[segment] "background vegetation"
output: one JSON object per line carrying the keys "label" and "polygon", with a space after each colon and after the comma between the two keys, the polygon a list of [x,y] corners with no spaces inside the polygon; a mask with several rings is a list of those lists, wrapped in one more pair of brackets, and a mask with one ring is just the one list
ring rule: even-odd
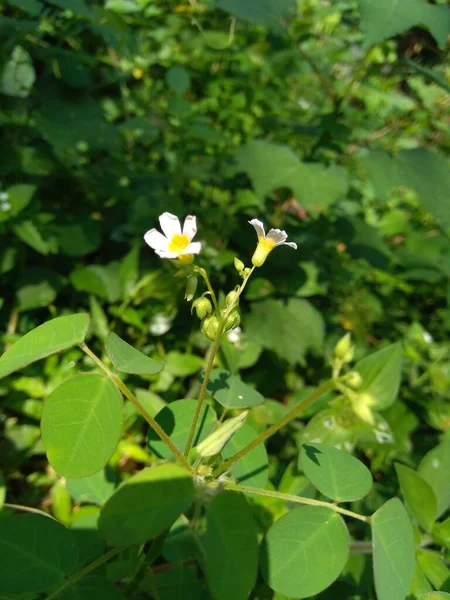
{"label": "background vegetation", "polygon": [[[256,239],[248,220],[257,216],[269,226],[286,229],[300,249],[279,248],[250,281],[242,308],[242,332],[222,344],[218,365],[239,374],[269,400],[251,411],[252,427],[261,430],[328,375],[330,351],[345,331],[353,332],[358,358],[394,342],[403,342],[404,356],[400,397],[376,417],[385,433],[343,413],[342,406],[326,397],[303,419],[276,436],[269,444],[271,485],[286,492],[312,494],[296,464],[303,440],[327,442],[355,452],[371,469],[377,484],[364,502],[371,511],[399,492],[394,460],[415,468],[427,452],[441,443],[445,506],[439,531],[421,560],[420,582],[410,598],[432,589],[449,589],[450,526],[444,515],[450,501],[450,359],[449,332],[450,218],[448,151],[450,146],[450,73],[447,42],[450,31],[450,10],[446,2],[374,0],[192,0],[178,3],[167,0],[9,0],[0,2],[0,118],[2,126],[0,198],[0,329],[4,348],[48,318],[80,311],[91,312],[90,345],[99,352],[112,329],[140,350],[166,364],[160,375],[128,380],[155,414],[166,402],[197,396],[203,357],[208,347],[183,296],[183,281],[143,243],[142,236],[166,209],[180,216],[196,214],[204,249],[199,260],[217,286],[229,291],[236,284],[235,255],[248,264]],[[88,499],[49,469],[38,429],[44,399],[65,378],[92,365],[76,348],[61,356],[54,356],[0,382],[1,420],[0,462],[10,503],[39,507],[75,529],[78,520],[95,513],[97,500]],[[110,463],[114,477],[123,479],[155,458],[145,444],[144,421],[129,408],[122,439]],[[356,556],[338,582],[320,598],[374,599],[372,579],[365,569],[365,555]],[[254,510],[262,523],[275,518],[281,509],[276,503],[255,503]],[[188,598],[161,570],[161,598]],[[121,581],[134,568],[132,555],[111,570],[111,581]],[[202,578],[190,570],[192,598],[204,597]],[[252,598],[273,597],[261,580]]]}

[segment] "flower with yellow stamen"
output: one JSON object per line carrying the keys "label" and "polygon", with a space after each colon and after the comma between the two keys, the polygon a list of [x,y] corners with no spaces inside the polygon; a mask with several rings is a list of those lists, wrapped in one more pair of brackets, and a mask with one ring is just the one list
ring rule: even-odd
{"label": "flower with yellow stamen", "polygon": [[286,242],[288,236],[287,236],[286,232],[279,229],[271,229],[266,236],[263,223],[257,219],[253,219],[248,222],[255,228],[258,238],[258,245],[252,257],[252,264],[256,267],[262,266],[271,250],[278,246],[285,245],[289,246],[297,250],[297,244],[293,242]]}
{"label": "flower with yellow stamen", "polygon": [[191,242],[197,232],[196,217],[191,215],[187,216],[181,229],[180,220],[173,214],[166,212],[159,217],[160,225],[164,235],[154,228],[146,232],[144,239],[147,244],[162,258],[173,259],[177,258],[184,263],[187,264],[192,263],[194,254],[198,254],[201,250],[201,242]]}

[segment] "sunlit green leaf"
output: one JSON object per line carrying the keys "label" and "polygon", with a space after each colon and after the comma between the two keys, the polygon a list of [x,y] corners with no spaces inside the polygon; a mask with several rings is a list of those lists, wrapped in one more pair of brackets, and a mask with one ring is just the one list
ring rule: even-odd
{"label": "sunlit green leaf", "polygon": [[60,317],[47,322],[28,333],[11,346],[0,358],[0,378],[35,361],[83,342],[86,335],[89,323],[89,316],[86,312],[72,315]]}
{"label": "sunlit green leaf", "polygon": [[87,477],[66,480],[67,489],[72,497],[78,502],[83,503],[90,503],[102,505],[112,495],[117,484],[117,479],[114,472],[108,469],[102,469],[102,470]]}
{"label": "sunlit green leaf", "polygon": [[102,509],[99,522],[100,533],[110,544],[121,546],[141,543],[155,536],[171,525],[183,511],[189,507],[193,500],[195,491],[192,478],[186,470],[174,464],[165,464],[140,471],[129,479],[111,496]]}
{"label": "sunlit green leaf", "polygon": [[[245,486],[261,488],[265,489],[268,479],[268,458],[266,449],[264,445],[260,444],[232,465],[231,470],[231,474],[235,480]],[[256,438],[258,434],[248,425],[245,422],[239,430],[235,432],[222,451],[223,460],[227,460]]]}
{"label": "sunlit green leaf", "polygon": [[402,356],[403,354],[401,344],[393,344],[376,352],[369,355],[358,362],[353,369],[363,377],[363,385],[358,389],[358,393],[364,393],[369,394],[374,401],[377,409],[384,409],[391,405],[395,400],[397,396],[400,383],[402,362]]}
{"label": "sunlit green leaf", "polygon": [[114,452],[121,434],[123,413],[122,396],[110,379],[96,374],[83,374],[67,380],[52,392],[45,402],[41,426],[43,439],[50,463],[58,473],[67,477],[86,477],[102,469]]}
{"label": "sunlit green leaf", "polygon": [[428,452],[423,458],[418,468],[418,472],[432,488],[436,496],[437,502],[437,519],[447,510],[450,505],[450,441],[445,441]]}
{"label": "sunlit green leaf", "polygon": [[152,375],[158,373],[163,369],[164,365],[154,360],[140,352],[123,340],[116,334],[112,331],[109,335],[106,341],[106,350],[111,360],[117,369],[123,372],[144,375]]}
{"label": "sunlit green leaf", "polygon": [[432,529],[436,517],[437,509],[437,501],[433,489],[421,475],[412,469],[404,465],[398,463],[395,465],[401,489],[404,500],[414,516],[422,527],[428,531]]}
{"label": "sunlit green leaf", "polygon": [[207,386],[208,390],[219,403],[227,408],[247,408],[264,403],[264,397],[256,390],[243,382],[241,378],[226,371],[221,369],[214,369],[211,373]]}
{"label": "sunlit green leaf", "polygon": [[342,518],[335,512],[325,507],[309,507],[297,508],[289,512],[276,521],[267,534],[262,547],[261,568],[264,578],[273,590],[288,597],[301,598],[313,596],[325,589],[335,581],[345,566],[349,552],[349,534]]}
{"label": "sunlit green leaf", "polygon": [[373,484],[371,473],[363,463],[346,452],[322,444],[310,443],[302,445],[301,456],[301,462],[304,473],[317,489],[326,496],[338,502],[347,502],[359,499],[367,495]]}

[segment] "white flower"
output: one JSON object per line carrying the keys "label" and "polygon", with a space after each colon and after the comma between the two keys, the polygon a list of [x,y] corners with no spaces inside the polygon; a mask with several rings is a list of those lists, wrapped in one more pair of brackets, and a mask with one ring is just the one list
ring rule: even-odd
{"label": "white flower", "polygon": [[197,232],[196,217],[191,215],[187,216],[184,222],[182,231],[180,221],[175,215],[165,211],[159,218],[160,225],[164,235],[154,228],[148,231],[144,236],[145,242],[162,258],[173,259],[177,258],[186,263],[192,262],[193,258],[192,254],[198,254],[201,250],[201,242],[191,242]]}
{"label": "white flower", "polygon": [[248,222],[255,228],[258,238],[258,245],[252,257],[252,262],[255,267],[259,267],[262,266],[271,250],[276,247],[282,245],[287,245],[297,250],[297,244],[293,242],[286,242],[288,236],[286,232],[279,229],[271,229],[266,236],[263,223],[257,219],[253,219]]}

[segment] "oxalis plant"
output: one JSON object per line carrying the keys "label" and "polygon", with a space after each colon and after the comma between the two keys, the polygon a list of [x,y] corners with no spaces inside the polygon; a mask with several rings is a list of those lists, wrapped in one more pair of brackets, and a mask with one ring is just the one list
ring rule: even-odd
{"label": "oxalis plant", "polygon": [[[248,598],[303,598],[317,596],[337,579],[347,563],[350,552],[372,553],[375,587],[379,600],[403,600],[408,596],[414,572],[415,556],[413,527],[400,499],[390,498],[372,515],[358,513],[348,505],[365,497],[372,488],[372,475],[365,465],[346,450],[312,440],[302,446],[299,461],[303,473],[318,492],[307,497],[275,491],[268,481],[268,458],[264,444],[326,394],[333,391],[346,419],[372,428],[378,435],[386,434],[376,414],[381,399],[394,395],[386,366],[398,362],[398,346],[391,346],[363,359],[352,368],[354,347],[348,333],[334,346],[329,379],[259,434],[248,423],[249,411],[265,399],[237,376],[213,367],[222,337],[240,324],[239,303],[250,278],[278,245],[296,246],[281,229],[271,229],[266,235],[263,224],[257,218],[250,221],[258,236],[250,267],[236,257],[234,262],[239,279],[235,288],[221,295],[215,291],[206,271],[194,263],[202,244],[193,240],[196,233],[196,217],[187,216],[182,229],[178,217],[165,212],[160,218],[162,233],[153,228],[145,234],[145,241],[163,259],[171,260],[178,276],[186,278],[186,296],[211,347],[207,353],[198,398],[174,401],[155,414],[122,380],[122,374],[146,376],[160,372],[164,365],[143,354],[113,332],[107,337],[105,363],[85,344],[90,315],[82,313],[54,318],[22,337],[0,357],[0,378],[43,358],[77,345],[92,359],[92,370],[63,381],[46,399],[41,426],[42,438],[51,467],[74,488],[78,486],[102,505],[100,513],[86,513],[86,530],[96,535],[80,545],[77,533],[35,508],[5,504],[7,513],[0,521],[0,591],[7,598],[156,598],[213,598],[217,600],[238,600]],[[123,399],[131,403],[149,424],[147,443],[154,459],[151,465],[126,478],[120,487],[109,481],[105,469],[119,442],[123,424]],[[204,292],[197,294],[199,281],[204,283]],[[265,506],[271,518],[261,519]],[[263,580],[273,592],[269,597]]]}

